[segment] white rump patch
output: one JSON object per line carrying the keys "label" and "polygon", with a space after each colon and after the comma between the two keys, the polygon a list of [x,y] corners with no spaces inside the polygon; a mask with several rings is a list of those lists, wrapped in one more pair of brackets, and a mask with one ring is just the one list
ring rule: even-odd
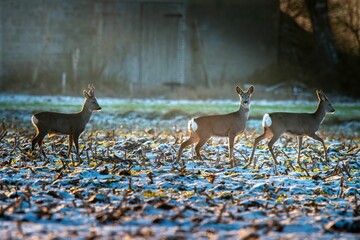
{"label": "white rump patch", "polygon": [[262,124],[263,127],[270,127],[272,125],[272,121],[271,118],[267,112],[265,115],[264,113]]}
{"label": "white rump patch", "polygon": [[33,114],[32,119],[33,124],[37,125],[39,121],[38,120]]}
{"label": "white rump patch", "polygon": [[194,120],[195,119],[191,119],[188,123],[188,127],[189,131],[193,131],[194,132],[198,129],[198,125],[197,124]]}

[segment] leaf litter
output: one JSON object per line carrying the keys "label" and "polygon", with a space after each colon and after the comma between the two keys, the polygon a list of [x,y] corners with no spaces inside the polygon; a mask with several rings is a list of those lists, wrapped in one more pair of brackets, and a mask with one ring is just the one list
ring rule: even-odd
{"label": "leaf litter", "polygon": [[19,239],[24,238],[35,239],[70,238],[93,239],[137,238],[156,239],[191,239],[228,238],[251,239],[264,238],[271,239],[288,238],[297,239],[359,239],[360,226],[360,177],[359,136],[353,131],[351,135],[340,131],[341,127],[322,126],[320,132],[325,138],[330,160],[327,164],[323,159],[323,150],[321,144],[308,138],[305,140],[301,156],[302,168],[297,165],[297,140],[284,136],[276,144],[275,151],[281,163],[277,168],[278,175],[264,141],[256,149],[257,166],[245,168],[251,150],[254,137],[260,130],[261,122],[256,120],[249,121],[246,132],[237,138],[234,152],[237,166],[230,169],[226,138],[213,138],[203,148],[204,161],[196,160],[193,148],[184,149],[182,162],[175,163],[177,148],[186,136],[187,116],[146,119],[141,118],[141,114],[132,114],[117,120],[117,115],[100,113],[94,115],[79,143],[82,150],[80,160],[73,154],[66,159],[67,144],[65,137],[45,138],[43,147],[49,158],[45,159],[37,152],[29,152],[34,129],[26,122],[31,117],[13,116],[11,121],[3,123],[0,133],[0,220],[0,233],[3,238]]}

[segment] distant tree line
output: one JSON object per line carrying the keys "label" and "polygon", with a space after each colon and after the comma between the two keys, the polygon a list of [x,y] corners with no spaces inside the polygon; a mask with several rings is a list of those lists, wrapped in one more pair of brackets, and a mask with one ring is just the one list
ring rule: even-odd
{"label": "distant tree line", "polygon": [[321,87],[334,92],[338,92],[347,93],[356,97],[360,97],[359,91],[360,85],[360,0],[280,0],[279,37],[278,62],[277,66],[265,70],[266,74],[261,73],[256,74],[252,77],[263,82],[266,75],[268,80],[270,75],[276,77],[270,79],[277,81],[295,81],[303,83],[310,87]]}

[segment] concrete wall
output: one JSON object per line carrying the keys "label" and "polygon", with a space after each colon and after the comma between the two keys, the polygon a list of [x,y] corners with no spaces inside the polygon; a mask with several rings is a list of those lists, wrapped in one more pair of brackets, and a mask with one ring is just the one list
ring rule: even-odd
{"label": "concrete wall", "polygon": [[26,83],[24,87],[40,83],[45,86],[49,84],[59,85],[66,75],[67,86],[80,88],[88,81],[110,83],[117,82],[132,87],[156,87],[168,83],[211,86],[228,82],[232,83],[244,79],[258,69],[262,69],[276,60],[277,42],[278,0],[244,0],[210,1],[192,0],[145,1],[137,0],[132,1],[112,0],[63,0],[59,1],[47,0],[1,0],[0,5],[0,16],[1,20],[0,31],[0,76],[2,81],[20,81]]}
{"label": "concrete wall", "polygon": [[[196,76],[196,79],[204,79],[204,74],[194,75],[204,61],[208,75],[207,81],[211,84],[214,83],[234,82],[245,78],[253,73],[257,70],[263,68],[276,61],[277,55],[277,39],[278,33],[277,29],[278,19],[278,1],[268,1],[250,0],[248,1],[212,1],[215,3],[204,7],[201,1],[192,4],[189,1],[188,16],[188,30],[189,44],[188,54],[190,55],[190,59],[194,64],[188,65],[186,69],[191,69],[188,76]],[[202,50],[196,47],[198,40],[202,42]],[[198,30],[198,36],[195,35]]]}

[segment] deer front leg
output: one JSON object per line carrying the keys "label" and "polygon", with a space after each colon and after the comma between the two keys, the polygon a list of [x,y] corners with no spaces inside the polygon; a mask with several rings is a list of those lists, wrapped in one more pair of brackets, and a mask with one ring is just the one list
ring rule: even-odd
{"label": "deer front leg", "polygon": [[68,135],[68,139],[69,137],[68,142],[68,151],[67,156],[69,159],[71,151],[73,143],[73,137],[70,133],[70,135]]}
{"label": "deer front leg", "polygon": [[79,134],[74,135],[76,134],[73,135],[73,140],[75,144],[75,147],[77,158],[80,159],[79,152],[79,143],[78,145]]}
{"label": "deer front leg", "polygon": [[228,138],[229,138],[228,146],[229,150],[229,154],[230,164],[231,168],[235,167],[235,163],[233,153],[233,148],[235,136],[234,134],[229,134]]}
{"label": "deer front leg", "polygon": [[309,136],[316,140],[320,141],[322,144],[324,149],[324,153],[326,162],[328,162],[327,151],[324,140],[315,133]]}

